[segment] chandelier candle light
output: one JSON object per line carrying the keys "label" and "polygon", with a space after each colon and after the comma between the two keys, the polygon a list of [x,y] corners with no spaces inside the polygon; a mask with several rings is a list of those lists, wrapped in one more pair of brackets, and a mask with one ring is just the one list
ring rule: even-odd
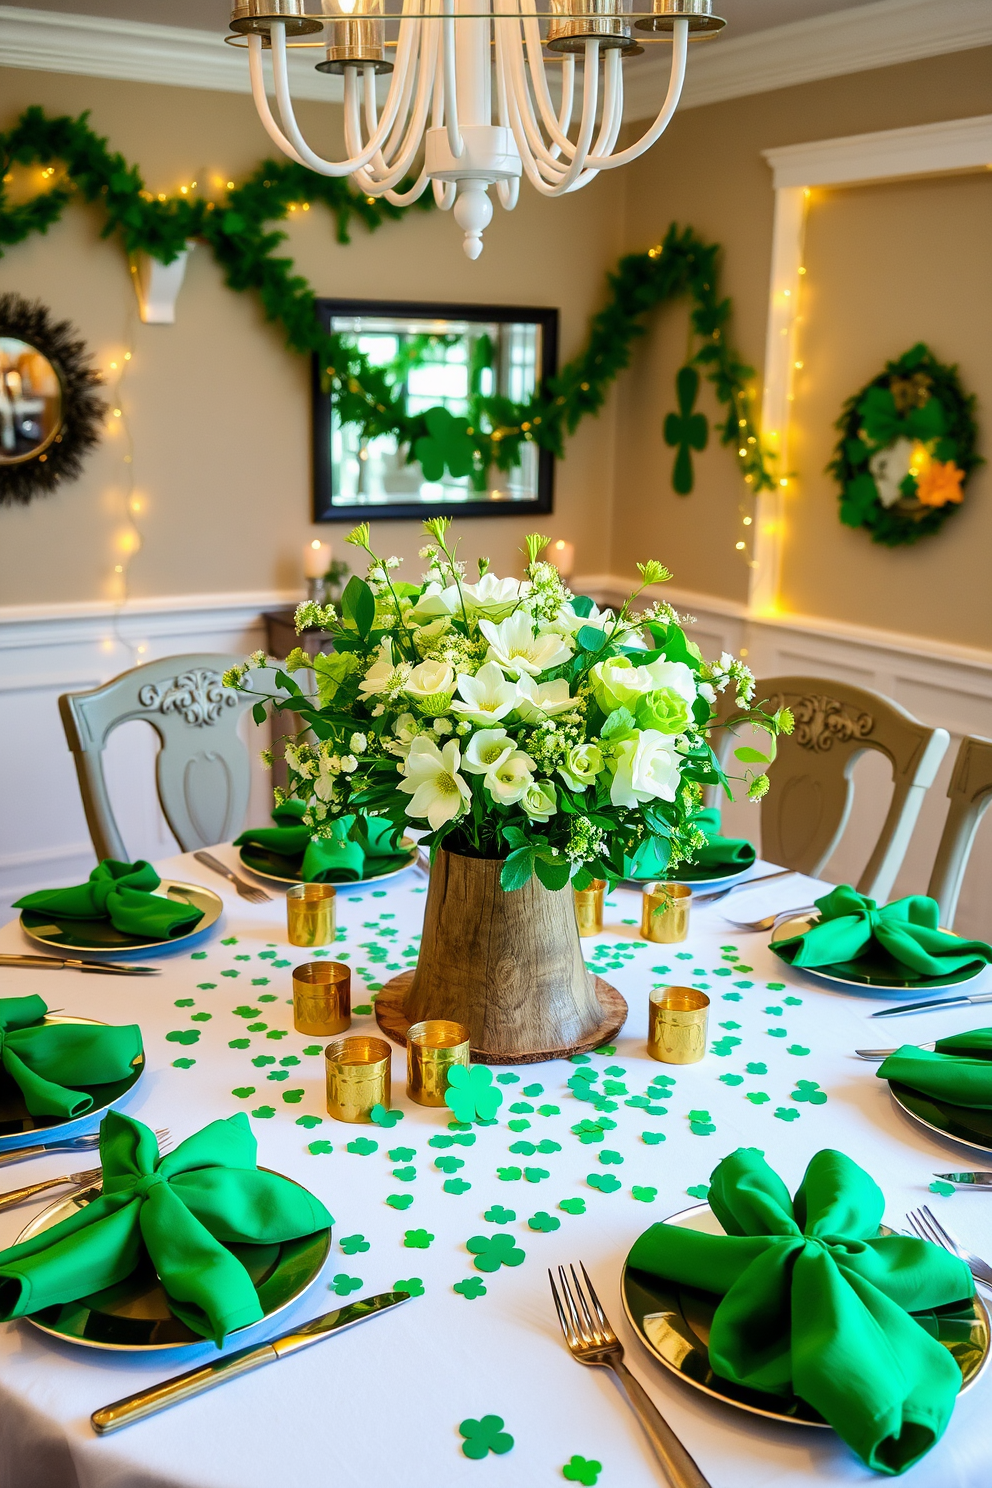
{"label": "chandelier candle light", "polygon": [[[638,158],[657,141],[675,114],[683,86],[689,40],[715,35],[726,23],[712,12],[712,0],[550,0],[551,10],[538,10],[536,0],[320,0],[323,9],[306,8],[307,0],[235,0],[229,42],[247,46],[254,105],[270,138],[289,159],[328,177],[351,177],[358,191],[402,206],[419,198],[431,182],[438,207],[454,210],[470,260],[482,253],[482,234],[492,217],[491,185],[508,211],[516,205],[521,174],[544,196],[558,197],[587,185],[601,170],[614,169]],[[306,143],[296,119],[290,91],[288,51],[298,46],[326,49],[317,71],[344,75],[345,160],[327,161]],[[642,52],[641,41],[666,41],[673,46],[669,85],[656,119],[634,144],[615,152],[623,120],[623,60]],[[270,50],[276,111],[270,105],[262,60]],[[548,60],[561,66],[557,107],[548,77]],[[375,83],[378,74],[390,75],[381,111]]]}

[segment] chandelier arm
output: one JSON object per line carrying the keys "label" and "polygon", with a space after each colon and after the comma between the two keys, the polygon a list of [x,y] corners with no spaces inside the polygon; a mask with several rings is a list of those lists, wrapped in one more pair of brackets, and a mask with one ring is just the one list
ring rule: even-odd
{"label": "chandelier arm", "polygon": [[430,50],[418,77],[417,90],[409,125],[400,150],[391,163],[387,174],[376,179],[375,194],[380,195],[385,189],[395,187],[408,173],[422,144],[431,102],[432,89],[435,71],[437,28],[432,25]]}
{"label": "chandelier arm", "polygon": [[[431,123],[433,128],[443,128],[443,75],[441,69],[434,67],[433,72],[433,89]],[[431,181],[436,206],[443,211],[451,210],[457,198],[457,182]]]}
{"label": "chandelier arm", "polygon": [[590,158],[587,164],[598,170],[614,169],[632,162],[646,152],[658,139],[668,126],[677,109],[684,83],[688,48],[688,17],[676,16],[674,21],[673,54],[668,92],[658,116],[638,142],[615,155],[599,158]]}
{"label": "chandelier arm", "polygon": [[357,170],[366,166],[380,145],[381,141],[372,141],[357,155],[340,162],[326,161],[310,149],[303,137],[296,120],[289,89],[285,31],[285,23],[279,20],[271,25],[271,50],[277,102],[283,128],[306,166],[320,174],[331,177],[340,177],[353,174]]}
{"label": "chandelier arm", "polygon": [[262,38],[259,33],[249,34],[248,41],[249,70],[253,99],[258,115],[268,135],[279,150],[295,163],[305,167],[305,162],[280,129],[271,111],[265,85],[263,62]]}
{"label": "chandelier arm", "polygon": [[[404,0],[403,16],[401,20],[392,82],[400,74],[400,94],[393,130],[383,149],[384,158],[388,161],[404,148],[404,132],[408,126],[414,82],[419,75],[417,69],[426,69],[428,76],[433,76],[437,41],[436,23],[428,20],[418,21],[407,16],[409,11],[417,12],[418,0]],[[431,6],[427,5],[427,14],[431,15]]]}
{"label": "chandelier arm", "polygon": [[501,205],[504,209],[510,211],[514,210],[518,202],[520,177],[514,177],[507,180],[501,180],[496,183],[497,195]]}
{"label": "chandelier arm", "polygon": [[[508,95],[508,104],[510,124],[521,160],[523,170],[534,189],[542,196],[551,197],[557,194],[554,184],[546,181],[541,171],[548,168],[537,161],[531,150],[527,131],[519,97],[515,90],[509,90]],[[529,97],[525,93],[524,97],[529,107]]]}
{"label": "chandelier arm", "polygon": [[[541,122],[551,141],[558,146],[560,151],[570,156],[575,152],[567,133],[568,124],[563,129],[553,103],[548,85],[539,26],[536,17],[535,0],[522,0],[521,8],[524,12],[523,27],[526,48],[527,64],[532,81],[534,97],[537,103]],[[568,121],[571,121],[573,99],[569,99]],[[574,61],[573,57],[573,88],[574,84]]]}
{"label": "chandelier arm", "polygon": [[421,171],[414,186],[405,192],[399,192],[389,189],[383,193],[384,197],[394,205],[401,207],[408,205],[417,200],[422,196],[428,185],[428,179],[425,166]]}
{"label": "chandelier arm", "polygon": [[599,170],[591,164],[595,159],[608,157],[616,142],[622,122],[623,104],[622,56],[619,48],[612,48],[607,51],[604,61],[604,95],[600,131],[582,176],[575,184],[574,189],[586,184]]}
{"label": "chandelier arm", "polygon": [[[438,32],[436,19],[423,21],[423,35],[419,43],[420,63],[419,69],[411,63],[407,66],[398,116],[384,154],[392,157],[391,162],[356,171],[354,177],[356,184],[369,195],[380,196],[397,185],[409,171],[423,138],[432,87],[436,89],[436,65]],[[357,90],[352,74],[357,75],[357,67],[347,67],[346,72],[345,109],[345,128],[348,147],[353,150],[361,141],[360,118],[357,102]],[[410,98],[415,78],[417,83],[417,93],[411,109]]]}
{"label": "chandelier arm", "polygon": [[577,184],[577,179],[587,165],[592,137],[595,126],[599,91],[599,69],[600,41],[596,38],[585,40],[583,67],[583,97],[581,122],[573,158],[557,188],[558,194],[564,194]]}
{"label": "chandelier arm", "polygon": [[454,0],[443,0],[442,40],[443,94],[445,122],[449,147],[453,156],[458,160],[465,154],[465,146],[459,126],[458,117],[454,15]]}
{"label": "chandelier arm", "polygon": [[574,54],[566,54],[563,60],[562,75],[562,96],[561,107],[558,117],[559,130],[567,137],[571,122],[574,104],[575,60]]}
{"label": "chandelier arm", "polygon": [[[508,96],[512,102],[515,122],[512,126],[519,152],[524,155],[524,145],[543,178],[554,184],[560,180],[567,167],[558,158],[562,151],[546,145],[540,131],[524,69],[519,27],[515,19],[508,18],[499,22],[498,34],[508,72]],[[574,146],[566,138],[565,149],[570,156],[574,151]]]}

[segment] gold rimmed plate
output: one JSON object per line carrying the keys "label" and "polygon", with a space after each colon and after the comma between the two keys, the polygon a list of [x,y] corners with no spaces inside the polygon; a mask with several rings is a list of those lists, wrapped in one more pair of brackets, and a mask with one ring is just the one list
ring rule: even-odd
{"label": "gold rimmed plate", "polygon": [[[273,883],[289,885],[303,882],[300,870],[302,865],[302,855],[287,856],[256,845],[245,844],[239,848],[239,855],[242,865],[256,876]],[[371,874],[359,880],[347,880],[335,881],[334,886],[342,890],[359,887],[367,883],[380,883],[406,871],[417,863],[419,851],[416,845],[410,838],[403,837],[398,847],[407,849],[407,862],[379,874]]]}
{"label": "gold rimmed plate", "polygon": [[[907,969],[905,976],[893,976],[891,960],[869,953],[864,956],[824,968],[796,967],[796,971],[827,984],[857,990],[865,989],[872,992],[898,994],[906,992],[936,993],[962,986],[973,981],[985,971],[985,965],[936,977],[926,977]],[[775,926],[771,938],[773,943],[804,934],[820,921],[817,915],[802,915],[783,920]]]}
{"label": "gold rimmed plate", "polygon": [[[171,1311],[167,1297],[146,1252],[138,1266],[123,1282],[72,1303],[56,1305],[26,1316],[26,1321],[52,1336],[82,1346],[106,1350],[136,1352],[209,1345],[210,1340],[197,1333]],[[229,1244],[225,1246],[245,1267],[254,1285],[266,1321],[286,1309],[316,1280],[330,1252],[331,1232],[327,1230],[302,1239],[266,1244]],[[101,1193],[97,1186],[60,1199],[33,1218],[17,1237],[16,1244],[26,1241],[77,1213]],[[239,1337],[240,1329],[228,1334],[228,1340]]]}
{"label": "gold rimmed plate", "polygon": [[189,904],[201,910],[201,919],[189,931],[171,938],[149,939],[118,930],[109,919],[84,919],[26,910],[21,911],[20,924],[26,935],[36,943],[62,951],[117,954],[155,949],[163,950],[187,944],[213,926],[222,914],[223,902],[215,892],[200,885],[163,878],[153,895],[179,903]]}
{"label": "gold rimmed plate", "polygon": [[[660,1364],[687,1384],[720,1401],[767,1418],[822,1428],[829,1426],[818,1412],[798,1397],[773,1396],[739,1386],[715,1374],[709,1361],[708,1342],[713,1315],[720,1300],[718,1295],[675,1283],[625,1264],[621,1278],[621,1298],[626,1315],[645,1347]],[[986,1307],[977,1294],[970,1299],[931,1310],[920,1316],[928,1332],[953,1354],[962,1374],[961,1393],[973,1386],[989,1360],[992,1327]],[[710,1206],[703,1202],[672,1216],[665,1222],[712,1234],[724,1233]],[[881,1233],[892,1233],[883,1227]]]}
{"label": "gold rimmed plate", "polygon": [[[82,1115],[69,1118],[56,1116],[32,1115],[28,1112],[20,1089],[8,1075],[0,1076],[0,1151],[11,1150],[24,1143],[18,1140],[33,1133],[43,1133],[48,1140],[86,1123],[91,1124],[99,1119],[111,1106],[120,1102],[133,1088],[144,1073],[146,1062],[144,1053],[135,1057],[130,1074],[122,1080],[110,1083],[91,1085],[74,1082],[73,1087],[93,1097],[93,1107]],[[48,1014],[43,1021],[45,1025],[60,1024],[79,1024],[107,1026],[103,1021],[69,1014]]]}
{"label": "gold rimmed plate", "polygon": [[893,1101],[915,1123],[933,1132],[987,1155],[992,1155],[992,1111],[959,1106],[924,1095],[899,1082],[889,1081],[889,1088]]}

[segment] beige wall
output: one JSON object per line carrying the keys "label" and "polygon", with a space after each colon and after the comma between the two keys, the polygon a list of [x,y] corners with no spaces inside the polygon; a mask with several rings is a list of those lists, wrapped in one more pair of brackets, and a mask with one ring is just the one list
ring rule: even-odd
{"label": "beige wall", "polygon": [[[198,248],[191,259],[174,327],[140,324],[121,248],[99,238],[100,213],[73,206],[49,233],[8,250],[0,263],[0,289],[37,297],[74,322],[105,367],[131,335],[135,351],[124,400],[133,432],[144,545],[130,569],[130,593],[141,596],[297,587],[301,547],[310,535],[309,364],[285,350],[278,328],[266,326],[253,296],[227,290],[207,248]],[[602,294],[604,269],[620,252],[620,176],[611,174],[563,203],[545,203],[525,188],[514,214],[496,213],[481,261],[469,264],[450,215],[419,215],[370,235],[358,223],[350,247],[336,244],[333,221],[318,208],[291,226],[287,249],[319,294],[559,306],[563,358],[578,351]],[[239,178],[271,151],[248,97],[5,69],[0,71],[0,123],[5,129],[30,102],[55,112],[92,111],[92,124],[143,171],[150,189],[173,191],[205,170]],[[0,605],[113,598],[120,539],[127,529],[123,504],[121,439],[111,435],[88,461],[81,480],[24,508],[0,510]],[[613,408],[586,422],[558,466],[556,510],[544,530],[575,541],[584,571],[602,570],[612,482]],[[502,572],[519,571],[521,539],[534,520],[502,518],[465,522],[465,555],[489,554]],[[414,523],[382,523],[376,534],[383,550],[405,556],[415,578],[421,537]],[[330,144],[334,112],[318,104],[301,109],[304,127],[318,143]],[[329,523],[318,534],[342,541],[348,526]]]}
{"label": "beige wall", "polygon": [[[992,645],[992,618],[980,566],[992,529],[987,471],[974,478],[969,488],[971,508],[941,534],[911,550],[890,553],[839,524],[834,494],[822,472],[833,439],[832,425],[846,396],[917,339],[929,339],[940,357],[959,362],[986,424],[992,415],[992,272],[989,259],[989,179],[983,178],[826,194],[815,202],[810,226],[809,323],[802,329],[809,373],[797,396],[793,464],[800,473],[798,492],[789,507],[784,596],[791,610],[983,646]],[[759,152],[774,146],[992,112],[992,53],[987,48],[684,111],[652,152],[626,171],[625,247],[630,252],[650,247],[673,218],[723,245],[723,289],[734,298],[733,341],[761,378],[773,216],[771,173]],[[626,575],[647,551],[666,560],[681,587],[735,601],[747,599],[748,569],[733,545],[741,538],[742,489],[731,454],[714,442],[697,463],[697,487],[689,498],[676,497],[670,486],[671,455],[660,434],[665,413],[674,406],[674,374],[685,354],[687,311],[682,306],[660,312],[621,390],[612,567]],[[720,408],[708,390],[699,402],[712,417]]]}

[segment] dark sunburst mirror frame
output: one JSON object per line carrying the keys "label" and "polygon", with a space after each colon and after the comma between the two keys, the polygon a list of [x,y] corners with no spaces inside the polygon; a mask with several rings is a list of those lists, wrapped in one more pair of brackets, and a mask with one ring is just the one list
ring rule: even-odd
{"label": "dark sunburst mirror frame", "polygon": [[57,321],[40,301],[30,302],[15,293],[0,294],[0,336],[21,339],[49,360],[59,379],[61,394],[61,419],[57,435],[33,455],[13,463],[0,463],[0,505],[28,504],[34,496],[52,493],[63,482],[80,476],[84,455],[98,443],[108,406],[95,392],[102,382],[101,374],[91,366],[91,354],[70,321]]}

